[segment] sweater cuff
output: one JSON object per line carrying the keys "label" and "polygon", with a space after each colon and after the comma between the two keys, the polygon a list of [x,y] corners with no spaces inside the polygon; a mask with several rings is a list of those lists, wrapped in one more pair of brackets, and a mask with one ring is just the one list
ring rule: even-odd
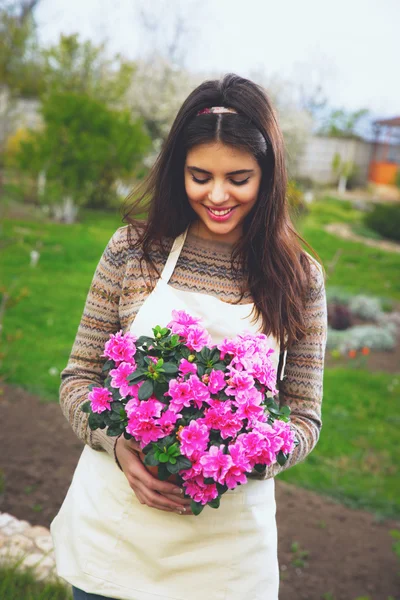
{"label": "sweater cuff", "polygon": [[108,436],[105,429],[97,429],[91,432],[91,440],[93,448],[100,447],[105,450],[108,454],[114,458],[114,447],[117,440],[119,436]]}

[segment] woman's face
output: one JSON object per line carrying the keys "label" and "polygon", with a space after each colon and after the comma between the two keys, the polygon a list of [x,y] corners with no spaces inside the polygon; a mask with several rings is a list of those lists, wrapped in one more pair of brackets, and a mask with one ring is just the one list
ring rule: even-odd
{"label": "woman's face", "polygon": [[245,151],[233,148],[217,142],[208,144],[202,144],[191,149],[187,154],[184,173],[185,187],[189,203],[198,216],[198,233],[201,237],[234,243],[242,234],[243,220],[256,203],[262,174],[261,169],[253,155]]}

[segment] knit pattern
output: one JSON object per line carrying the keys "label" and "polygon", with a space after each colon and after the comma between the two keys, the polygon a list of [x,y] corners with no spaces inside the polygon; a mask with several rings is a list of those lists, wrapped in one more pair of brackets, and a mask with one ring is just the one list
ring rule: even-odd
{"label": "knit pattern", "polygon": [[[60,403],[63,412],[77,436],[95,450],[113,453],[115,438],[107,435],[105,430],[91,431],[88,425],[88,415],[81,411],[80,407],[87,399],[89,385],[103,386],[104,376],[101,371],[105,360],[102,355],[105,343],[111,334],[121,330],[128,331],[139,309],[152,289],[145,264],[142,273],[140,266],[140,250],[132,248],[128,240],[128,229],[135,240],[135,231],[128,225],[118,229],[111,238],[101,257],[94,274],[68,362],[61,374]],[[305,318],[308,334],[288,350],[284,375],[279,387],[279,395],[275,398],[281,406],[286,405],[291,409],[291,419],[299,444],[283,467],[277,464],[270,466],[263,475],[253,472],[250,477],[267,479],[305,459],[317,444],[322,426],[321,409],[323,393],[323,371],[327,332],[327,312],[325,286],[322,272],[315,260],[311,259],[311,282],[305,309]],[[222,242],[211,242],[198,237],[189,232],[169,283],[173,287],[183,290],[213,295],[226,302],[235,302],[240,296],[240,284],[232,273],[230,260],[231,246]],[[166,260],[161,251],[154,251],[152,257],[161,272]],[[252,299],[245,295],[241,302],[249,303]],[[171,248],[173,240],[166,240],[167,250]]]}

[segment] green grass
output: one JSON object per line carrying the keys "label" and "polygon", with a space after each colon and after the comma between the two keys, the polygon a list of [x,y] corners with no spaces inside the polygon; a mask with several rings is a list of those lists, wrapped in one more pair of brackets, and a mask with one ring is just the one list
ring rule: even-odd
{"label": "green grass", "polygon": [[341,239],[324,231],[323,226],[329,223],[338,222],[345,222],[351,225],[361,222],[363,213],[351,208],[351,204],[330,198],[325,198],[310,206],[310,212],[304,220],[300,221],[299,226],[300,233],[317,252],[321,258],[327,271],[330,262],[334,259],[336,254],[340,249],[339,259],[334,270],[327,279],[327,286],[339,286],[350,292],[390,297],[395,300],[400,300],[400,279],[397,275],[400,271],[400,254],[392,253],[369,247],[361,243],[357,243]]}
{"label": "green grass", "polygon": [[34,575],[30,571],[22,572],[18,572],[15,567],[0,566],[0,596],[1,600],[72,600],[72,595],[69,589],[61,584],[36,582]]}
{"label": "green grass", "polygon": [[[106,245],[114,231],[122,225],[119,215],[86,211],[82,222],[74,225],[63,225],[32,220],[4,220],[0,240],[0,280],[8,287],[15,277],[14,297],[26,287],[27,295],[7,310],[4,323],[5,335],[9,337],[8,350],[0,372],[8,382],[18,384],[50,401],[58,401],[59,372],[65,367],[82,313],[86,296],[95,268]],[[399,491],[396,496],[394,465],[399,461],[395,436],[400,425],[394,396],[399,394],[399,386],[392,391],[387,388],[394,378],[388,374],[336,368],[325,370],[323,412],[323,427],[319,443],[307,460],[279,476],[286,481],[326,494],[352,506],[363,507],[384,515],[400,515]],[[327,198],[312,204],[309,215],[300,223],[299,230],[320,255],[326,267],[340,247],[342,253],[336,267],[327,282],[327,286],[338,286],[351,293],[364,293],[400,301],[400,255],[369,248],[362,244],[345,241],[324,232],[323,225],[332,222],[347,222],[353,225],[361,221],[363,213],[353,209],[350,203]],[[41,255],[36,269],[29,266],[29,252],[38,246]]]}
{"label": "green grass", "polygon": [[394,376],[386,373],[370,373],[363,370],[337,369],[325,369],[322,414],[323,424],[318,444],[305,461],[288,470],[281,473],[278,478],[293,484],[330,496],[351,507],[367,509],[385,517],[398,517],[400,513],[400,499],[398,477],[398,466],[400,459],[397,440],[400,421],[398,410],[398,399],[400,395],[400,384],[393,385]]}
{"label": "green grass", "polygon": [[[3,248],[0,252],[0,268],[2,284],[8,288],[13,284],[12,297],[17,298],[21,291],[24,295],[17,304],[7,309],[3,329],[9,350],[0,373],[7,377],[7,382],[17,383],[51,401],[56,401],[59,384],[59,373],[65,366],[82,313],[85,299],[97,264],[104,249],[111,236],[118,227],[123,225],[117,215],[87,212],[82,223],[71,225],[25,221],[4,220],[0,239]],[[30,267],[30,251],[36,248],[41,254],[36,268]]]}

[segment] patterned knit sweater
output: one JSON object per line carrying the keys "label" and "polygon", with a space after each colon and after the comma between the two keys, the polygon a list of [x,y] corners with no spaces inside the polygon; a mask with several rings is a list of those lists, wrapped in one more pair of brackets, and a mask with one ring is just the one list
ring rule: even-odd
{"label": "patterned knit sweater", "polygon": [[[132,239],[136,239],[134,229],[128,225],[119,228],[110,239],[97,266],[89,291],[67,366],[61,373],[60,402],[62,410],[77,436],[95,450],[108,452],[112,456],[116,439],[107,435],[105,430],[89,430],[88,415],[80,411],[80,406],[87,398],[89,384],[102,385],[104,378],[101,371],[105,359],[101,357],[105,343],[111,334],[121,330],[128,331],[140,307],[152,289],[146,269],[141,274],[140,263],[140,251],[131,247],[128,240],[128,228]],[[311,264],[312,281],[306,304],[305,313],[308,335],[288,349],[283,380],[280,382],[277,400],[281,406],[286,405],[291,408],[291,419],[299,444],[283,467],[277,464],[270,466],[263,475],[252,473],[251,477],[267,479],[305,459],[317,443],[322,425],[321,408],[323,389],[323,371],[327,329],[327,312],[324,279],[319,266],[312,259]],[[240,284],[233,275],[230,266],[231,244],[206,240],[189,231],[169,284],[182,290],[214,295],[226,302],[235,302],[239,297]],[[152,256],[161,272],[166,259],[161,252],[154,251]],[[241,302],[248,303],[252,299],[245,295]],[[167,248],[171,248],[172,240],[167,240]]]}

